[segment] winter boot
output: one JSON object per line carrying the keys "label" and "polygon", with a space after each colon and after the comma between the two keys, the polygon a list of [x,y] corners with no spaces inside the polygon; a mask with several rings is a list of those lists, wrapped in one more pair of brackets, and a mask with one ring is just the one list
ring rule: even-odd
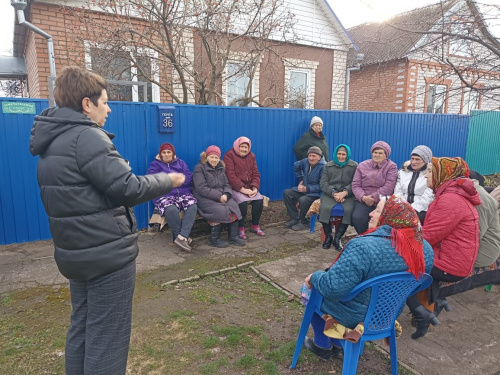
{"label": "winter boot", "polygon": [[333,238],[333,243],[337,251],[339,251],[343,249],[343,246],[341,240],[342,237],[348,229],[349,225],[345,224],[339,224],[338,228],[335,233],[334,240]]}
{"label": "winter boot", "polygon": [[233,223],[228,224],[228,242],[234,244],[238,246],[245,246],[245,241],[241,239],[238,235],[238,221],[231,222]]}
{"label": "winter boot", "polygon": [[209,244],[214,247],[223,248],[227,247],[229,244],[228,242],[220,239],[221,229],[222,231],[222,227],[220,224],[211,227],[210,238]]}
{"label": "winter boot", "polygon": [[435,315],[431,311],[427,310],[424,306],[420,305],[415,309],[411,311],[413,315],[415,322],[416,327],[416,331],[411,335],[412,339],[417,339],[426,335],[430,324],[435,326],[439,324],[439,322]]}
{"label": "winter boot", "polygon": [[434,311],[435,316],[438,317],[438,316],[443,309],[447,312],[453,311],[447,300],[444,298],[442,299],[437,299],[433,302],[435,302]]}
{"label": "winter boot", "polygon": [[331,224],[329,223],[322,223],[323,233],[324,231],[325,236],[325,240],[322,245],[323,249],[328,249],[331,247],[333,240]]}

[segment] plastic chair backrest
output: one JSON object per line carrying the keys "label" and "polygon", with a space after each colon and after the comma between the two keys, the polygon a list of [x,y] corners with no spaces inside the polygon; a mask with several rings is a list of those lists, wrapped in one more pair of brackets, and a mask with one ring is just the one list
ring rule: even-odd
{"label": "plastic chair backrest", "polygon": [[398,313],[408,297],[428,287],[432,281],[432,277],[427,274],[422,274],[417,281],[412,274],[407,272],[398,272],[389,274],[378,276],[365,281],[353,288],[350,292],[343,296],[340,300],[344,302],[352,299],[366,289],[371,288],[371,295],[368,310],[364,322],[365,334],[373,334],[392,329]]}

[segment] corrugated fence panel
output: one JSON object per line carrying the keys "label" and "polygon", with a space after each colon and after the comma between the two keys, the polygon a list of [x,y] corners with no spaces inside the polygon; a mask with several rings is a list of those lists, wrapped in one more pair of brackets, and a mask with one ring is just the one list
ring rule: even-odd
{"label": "corrugated fence panel", "polygon": [[487,112],[485,111],[473,111],[471,119],[469,134],[467,142],[467,150],[466,161],[472,169],[482,174],[491,174],[500,172],[500,111]]}
{"label": "corrugated fence panel", "polygon": [[[392,113],[331,111],[179,105],[175,105],[175,124],[173,133],[158,133],[157,104],[143,103],[111,102],[112,112],[108,118],[106,129],[117,136],[113,141],[121,155],[129,161],[134,173],[140,175],[145,174],[150,163],[156,155],[162,142],[170,142],[175,146],[177,155],[186,162],[192,170],[199,160],[200,152],[212,144],[219,146],[223,154],[232,147],[234,140],[241,136],[248,136],[252,142],[252,150],[256,155],[261,177],[261,192],[274,200],[282,199],[282,191],[296,183],[292,167],[295,158],[293,148],[298,139],[308,130],[311,117],[315,115],[323,118],[325,135],[331,148],[329,157],[338,143],[347,143],[352,149],[352,159],[359,162],[370,158],[370,146],[377,140],[387,141],[392,147],[391,159],[399,165],[409,158],[412,148],[420,144],[427,144],[437,156],[465,156],[469,121],[467,116]],[[0,235],[0,244],[29,241],[50,238],[46,216],[39,198],[39,191],[36,181],[36,167],[37,159],[30,156],[28,148],[29,137],[34,115],[22,115],[0,114],[0,171],[2,178],[0,201],[1,216]],[[139,228],[145,228],[153,207],[151,203],[135,207]],[[48,105],[46,100],[30,100],[36,103],[38,113]]]}
{"label": "corrugated fence panel", "polygon": [[[38,159],[32,156],[29,151],[29,141],[31,129],[35,114],[14,114],[1,112],[0,117],[0,231],[0,244],[17,243],[51,238],[50,234],[47,217],[40,199],[40,195],[37,181],[36,170]],[[0,98],[0,107],[2,102],[15,102],[34,103],[37,114],[49,105],[47,100],[25,99],[14,99]]]}

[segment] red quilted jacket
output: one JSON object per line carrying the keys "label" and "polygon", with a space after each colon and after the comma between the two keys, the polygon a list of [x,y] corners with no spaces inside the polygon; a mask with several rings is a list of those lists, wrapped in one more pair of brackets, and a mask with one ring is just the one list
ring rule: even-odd
{"label": "red quilted jacket", "polygon": [[477,211],[474,207],[482,203],[471,179],[461,178],[454,180],[450,180],[438,188],[435,195],[435,200],[429,205],[423,229],[424,238],[432,245],[434,252],[434,266],[447,273],[461,277],[470,276],[477,255],[479,244],[479,220]]}
{"label": "red quilted jacket", "polygon": [[233,190],[238,191],[243,187],[250,189],[254,187],[258,189],[260,188],[260,175],[257,166],[255,155],[250,151],[245,157],[238,156],[232,147],[224,156],[223,160],[226,166],[226,175]]}

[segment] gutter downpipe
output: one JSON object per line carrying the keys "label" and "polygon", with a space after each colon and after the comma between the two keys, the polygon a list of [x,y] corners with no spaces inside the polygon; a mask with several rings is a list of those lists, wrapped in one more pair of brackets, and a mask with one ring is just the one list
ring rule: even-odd
{"label": "gutter downpipe", "polygon": [[28,4],[23,0],[11,0],[11,4],[15,9],[18,20],[19,25],[24,26],[36,33],[47,39],[47,43],[49,64],[49,70],[50,74],[48,79],[49,87],[49,106],[54,108],[55,104],[54,94],[53,92],[56,75],[55,62],[55,56],[54,51],[53,40],[52,36],[39,28],[35,26],[26,20],[24,14],[24,10]]}
{"label": "gutter downpipe", "polygon": [[364,59],[364,54],[358,53],[356,56],[356,63],[355,67],[347,68],[346,75],[346,85],[344,101],[344,110],[348,111],[349,107],[349,101],[350,81],[350,72],[353,71],[359,71],[361,67],[361,63]]}

